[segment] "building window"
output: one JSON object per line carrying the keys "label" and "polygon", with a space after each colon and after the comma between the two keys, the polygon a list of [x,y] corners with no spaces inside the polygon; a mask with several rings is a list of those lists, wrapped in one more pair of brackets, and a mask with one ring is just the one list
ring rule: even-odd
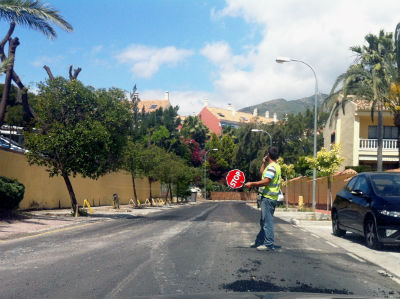
{"label": "building window", "polygon": [[[396,126],[384,126],[383,131],[383,139],[397,139],[398,129]],[[368,129],[368,139],[377,139],[378,137],[378,130],[377,126],[369,126]]]}
{"label": "building window", "polygon": [[152,105],[151,104],[150,109],[156,109],[158,105]]}
{"label": "building window", "polygon": [[221,113],[216,113],[221,117],[225,117],[225,115]]}
{"label": "building window", "polygon": [[398,128],[394,126],[384,126],[384,131],[383,138],[386,139],[397,139],[398,132]]}
{"label": "building window", "polygon": [[334,131],[331,135],[331,144],[335,144],[335,133]]}
{"label": "building window", "polygon": [[369,126],[368,129],[368,139],[376,139],[377,137],[377,126]]}

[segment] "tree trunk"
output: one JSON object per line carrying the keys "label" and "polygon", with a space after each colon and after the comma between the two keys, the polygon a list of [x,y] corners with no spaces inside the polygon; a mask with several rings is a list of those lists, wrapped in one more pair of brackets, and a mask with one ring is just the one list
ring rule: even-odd
{"label": "tree trunk", "polygon": [[16,38],[10,38],[9,41],[9,49],[8,58],[10,59],[11,63],[7,68],[6,72],[6,76],[4,86],[3,92],[0,104],[0,127],[3,125],[6,111],[7,104],[11,87],[12,76],[16,49],[19,44],[19,40],[16,36]]}
{"label": "tree trunk", "polygon": [[134,195],[134,199],[136,206],[137,204],[137,195],[136,191],[135,178],[133,174],[131,174],[132,179],[132,183]]}
{"label": "tree trunk", "polygon": [[382,161],[383,157],[382,153],[383,147],[383,140],[382,142],[383,136],[383,127],[382,114],[382,110],[381,105],[379,105],[378,110],[378,128],[377,126],[378,133],[377,135],[378,139],[377,158],[377,171],[382,171],[383,167],[382,166]]}
{"label": "tree trunk", "polygon": [[172,188],[171,184],[169,184],[170,196],[170,203],[173,203],[173,199]]}
{"label": "tree trunk", "polygon": [[66,185],[70,196],[72,208],[75,216],[79,215],[78,214],[78,207],[77,202],[73,188],[69,178],[68,174],[63,173],[62,175],[64,179]]}
{"label": "tree trunk", "polygon": [[170,184],[168,184],[167,189],[167,191],[165,197],[165,201],[167,204],[169,192]]}
{"label": "tree trunk", "polygon": [[153,206],[152,195],[152,180],[149,176],[148,178],[149,186],[149,199],[151,206]]}
{"label": "tree trunk", "polygon": [[328,192],[327,207],[327,211],[329,211],[329,210],[332,206],[332,186],[331,177],[327,177],[328,181]]}
{"label": "tree trunk", "polygon": [[180,193],[179,184],[177,181],[176,188],[176,192],[177,202],[178,204],[179,198],[179,191]]}
{"label": "tree trunk", "polygon": [[398,168],[400,168],[400,112],[396,112],[394,116],[394,123],[398,130],[397,141],[398,153],[398,157],[399,161],[398,164]]}
{"label": "tree trunk", "polygon": [[289,191],[288,193],[288,191],[289,187],[288,189],[288,180],[286,176],[286,187],[285,189],[286,193],[285,191],[286,205],[286,209],[288,209]]}

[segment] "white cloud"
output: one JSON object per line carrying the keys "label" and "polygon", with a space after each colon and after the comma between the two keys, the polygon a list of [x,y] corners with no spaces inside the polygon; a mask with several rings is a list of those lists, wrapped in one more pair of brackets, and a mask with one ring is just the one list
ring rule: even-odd
{"label": "white cloud", "polygon": [[103,49],[103,45],[97,45],[91,48],[93,49],[91,50],[92,54],[94,54],[98,53]]}
{"label": "white cloud", "polygon": [[[235,66],[240,68],[248,66],[248,58],[243,56],[238,55],[234,55],[231,53],[231,49],[228,43],[224,41],[219,41],[221,42],[209,43],[199,52],[215,64],[225,71],[233,69]],[[250,51],[249,55],[253,54]]]}
{"label": "white cloud", "polygon": [[375,1],[356,0],[350,1],[346,0],[328,1],[313,0],[301,1],[296,0],[274,1],[242,0],[226,0],[226,7],[219,11],[211,10],[211,18],[216,22],[228,17],[243,18],[246,22],[261,25],[261,40],[256,46],[242,45],[247,52],[241,55],[235,55],[235,50],[225,41],[207,44],[200,52],[217,67],[217,75],[214,81],[215,93],[220,103],[230,102],[239,108],[276,98],[282,98],[293,99],[311,95],[314,91],[314,78],[310,69],[299,63],[293,63],[277,64],[274,59],[278,56],[286,56],[306,61],[314,68],[317,74],[321,92],[329,92],[332,85],[339,74],[345,71],[355,58],[349,49],[350,46],[364,44],[364,36],[369,33],[378,34],[380,29],[393,32],[396,25],[400,20],[397,13],[400,9],[400,2],[387,0]]}
{"label": "white cloud", "polygon": [[64,61],[64,56],[60,55],[56,55],[58,56],[41,56],[36,58],[32,63],[33,66],[38,67],[42,67],[45,65],[49,65],[50,67],[59,64],[63,59]]}
{"label": "white cloud", "polygon": [[132,65],[131,70],[135,76],[143,78],[149,78],[153,76],[158,71],[161,66],[165,64],[171,66],[175,65],[178,62],[183,60],[192,55],[193,55],[193,51],[185,49],[178,49],[172,46],[161,48],[151,47],[140,45],[132,45],[127,48],[117,55],[117,59],[122,63],[126,63]]}

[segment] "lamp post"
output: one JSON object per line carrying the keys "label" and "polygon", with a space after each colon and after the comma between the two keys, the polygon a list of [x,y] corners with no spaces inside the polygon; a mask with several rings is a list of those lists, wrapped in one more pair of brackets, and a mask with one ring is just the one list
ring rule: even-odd
{"label": "lamp post", "polygon": [[251,132],[261,132],[265,133],[269,136],[270,142],[270,146],[272,146],[272,138],[270,134],[266,131],[259,129],[251,129]]}
{"label": "lamp post", "polygon": [[204,199],[207,199],[206,190],[206,168],[207,154],[211,151],[218,151],[218,149],[216,148],[212,148],[214,149],[211,149],[207,151],[206,152],[204,158]]}
{"label": "lamp post", "polygon": [[[317,106],[318,86],[318,82],[316,74],[313,68],[307,63],[303,61],[286,57],[279,57],[275,59],[277,63],[296,62],[302,63],[303,64],[310,68],[313,73],[315,80],[315,89],[314,110],[314,144],[313,155],[314,159],[316,158],[317,146]],[[315,209],[316,203],[316,168],[313,168],[313,193],[312,204],[312,208]]]}

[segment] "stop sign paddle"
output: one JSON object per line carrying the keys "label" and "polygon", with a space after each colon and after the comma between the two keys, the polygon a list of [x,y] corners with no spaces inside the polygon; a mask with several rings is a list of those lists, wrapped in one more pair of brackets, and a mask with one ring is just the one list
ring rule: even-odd
{"label": "stop sign paddle", "polygon": [[237,189],[242,187],[245,181],[245,176],[243,172],[237,169],[236,169],[229,171],[226,177],[226,179],[228,186],[234,189]]}

